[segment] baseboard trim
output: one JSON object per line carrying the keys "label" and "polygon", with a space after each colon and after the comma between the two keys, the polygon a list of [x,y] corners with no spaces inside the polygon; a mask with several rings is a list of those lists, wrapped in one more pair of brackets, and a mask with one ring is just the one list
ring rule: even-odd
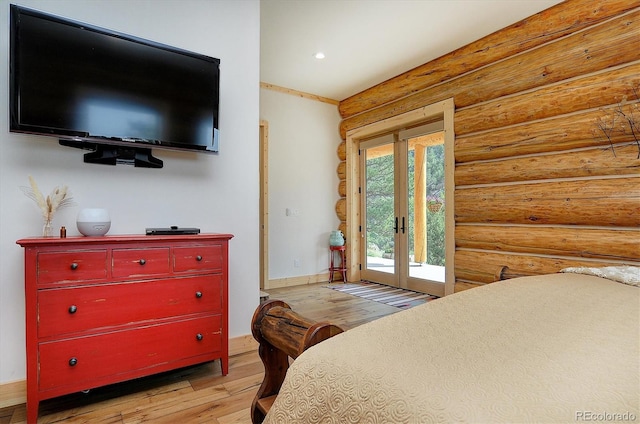
{"label": "baseboard trim", "polygon": [[[0,384],[0,409],[26,403],[26,379],[13,382]],[[243,336],[235,337],[229,339],[229,355],[232,356],[258,350],[258,344],[252,336],[253,335],[245,335]]]}
{"label": "baseboard trim", "polygon": [[15,382],[5,383],[0,386],[0,408],[18,405],[26,402],[26,380],[20,380]]}
{"label": "baseboard trim", "polygon": [[273,289],[278,288],[295,286],[312,284],[324,282],[328,282],[329,278],[329,273],[325,273],[321,274],[312,275],[293,277],[289,277],[281,279],[270,279],[265,285],[264,289]]}
{"label": "baseboard trim", "polygon": [[259,345],[252,335],[246,335],[229,339],[229,356],[239,355],[245,353],[252,351],[257,351]]}

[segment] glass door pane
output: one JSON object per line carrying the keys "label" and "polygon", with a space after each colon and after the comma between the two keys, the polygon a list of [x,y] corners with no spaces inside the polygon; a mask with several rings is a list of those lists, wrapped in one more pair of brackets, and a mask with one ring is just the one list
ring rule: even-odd
{"label": "glass door pane", "polygon": [[406,242],[408,246],[408,254],[406,266],[408,267],[408,280],[407,287],[417,290],[437,294],[442,290],[445,279],[445,187],[444,134],[441,132],[413,138],[408,140],[407,168],[407,181],[408,235]]}
{"label": "glass door pane", "polygon": [[386,137],[387,142],[375,141],[361,144],[361,155],[363,159],[363,179],[362,183],[363,215],[363,233],[366,252],[362,261],[363,267],[361,274],[363,279],[382,283],[397,286],[396,268],[396,231],[397,227],[396,218],[394,145],[392,137]]}

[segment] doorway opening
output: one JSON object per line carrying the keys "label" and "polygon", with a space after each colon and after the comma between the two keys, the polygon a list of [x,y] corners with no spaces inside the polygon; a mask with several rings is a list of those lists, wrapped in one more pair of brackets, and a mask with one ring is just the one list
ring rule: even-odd
{"label": "doorway opening", "polygon": [[[362,279],[440,296],[452,293],[454,281],[453,264],[454,253],[453,182],[453,101],[447,101],[367,126],[347,134],[347,158],[351,148],[357,160],[347,162],[347,192],[356,194],[350,206],[347,198],[348,229],[351,240],[356,240],[350,247],[351,257],[359,258],[357,269],[350,267],[350,280]],[[353,177],[351,187],[349,177]]]}

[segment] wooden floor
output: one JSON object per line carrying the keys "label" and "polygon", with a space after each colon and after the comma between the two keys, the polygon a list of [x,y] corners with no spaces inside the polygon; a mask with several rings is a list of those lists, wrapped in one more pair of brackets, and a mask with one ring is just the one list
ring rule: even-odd
{"label": "wooden floor", "polygon": [[[119,384],[92,390],[88,393],[78,393],[41,402],[38,423],[95,423],[99,424],[126,423],[208,424],[251,423],[249,411],[252,400],[263,378],[263,366],[256,351],[230,357],[228,376],[222,376],[219,361],[191,367]],[[401,309],[356,297],[325,288],[327,283],[268,290],[271,299],[279,299],[288,303],[294,311],[317,321],[330,321],[346,330],[387,315],[401,311]],[[0,409],[0,424],[26,423],[26,405],[21,405]]]}

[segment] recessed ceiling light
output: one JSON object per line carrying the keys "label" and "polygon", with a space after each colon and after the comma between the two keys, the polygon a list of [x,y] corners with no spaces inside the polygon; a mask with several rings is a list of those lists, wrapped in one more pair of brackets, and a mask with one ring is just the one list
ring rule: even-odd
{"label": "recessed ceiling light", "polygon": [[315,53],[314,57],[317,59],[323,59],[325,58],[325,54],[322,52],[319,52]]}

